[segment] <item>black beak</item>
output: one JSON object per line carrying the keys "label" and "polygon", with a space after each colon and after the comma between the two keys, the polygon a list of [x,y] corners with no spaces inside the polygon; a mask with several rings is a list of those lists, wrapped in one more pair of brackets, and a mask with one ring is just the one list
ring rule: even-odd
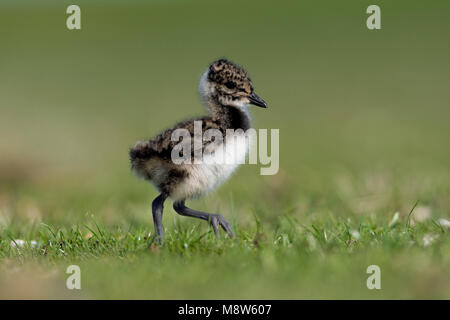
{"label": "black beak", "polygon": [[251,104],[255,105],[260,107],[267,108],[267,105],[265,101],[253,92],[248,97],[249,100]]}

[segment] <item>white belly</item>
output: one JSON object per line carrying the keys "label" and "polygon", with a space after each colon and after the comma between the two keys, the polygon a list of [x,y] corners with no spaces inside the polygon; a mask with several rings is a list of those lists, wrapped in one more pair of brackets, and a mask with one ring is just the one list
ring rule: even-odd
{"label": "white belly", "polygon": [[228,179],[240,164],[244,163],[249,147],[249,138],[245,135],[240,135],[233,139],[227,139],[225,144],[215,152],[209,155],[204,155],[202,163],[196,164],[184,164],[189,176],[178,186],[174,190],[171,195],[171,198],[176,201],[200,196],[210,192],[223,182]]}

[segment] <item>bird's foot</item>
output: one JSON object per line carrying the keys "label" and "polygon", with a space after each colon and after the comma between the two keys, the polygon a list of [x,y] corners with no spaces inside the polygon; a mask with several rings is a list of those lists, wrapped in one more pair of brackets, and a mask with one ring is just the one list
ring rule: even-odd
{"label": "bird's foot", "polygon": [[219,226],[223,228],[224,232],[225,230],[231,239],[232,238],[235,237],[230,224],[222,215],[218,214],[212,214],[210,217],[210,223],[213,228],[215,234],[217,238],[220,238],[219,231]]}
{"label": "bird's foot", "polygon": [[149,247],[158,246],[163,246],[164,244],[164,237],[156,234],[150,239]]}

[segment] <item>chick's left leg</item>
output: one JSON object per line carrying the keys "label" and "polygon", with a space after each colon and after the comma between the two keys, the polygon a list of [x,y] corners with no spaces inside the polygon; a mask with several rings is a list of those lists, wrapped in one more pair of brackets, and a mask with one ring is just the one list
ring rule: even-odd
{"label": "chick's left leg", "polygon": [[231,226],[222,215],[218,214],[212,214],[204,212],[191,209],[185,206],[185,202],[183,199],[182,201],[178,201],[174,203],[173,207],[176,212],[181,215],[186,216],[202,219],[210,222],[210,223],[213,228],[216,237],[219,237],[219,226],[223,228],[231,238],[234,236]]}
{"label": "chick's left leg", "polygon": [[163,205],[167,197],[168,196],[163,193],[162,193],[152,201],[152,211],[155,230],[156,236],[155,238],[158,244],[162,244],[163,242],[163,227],[162,223]]}

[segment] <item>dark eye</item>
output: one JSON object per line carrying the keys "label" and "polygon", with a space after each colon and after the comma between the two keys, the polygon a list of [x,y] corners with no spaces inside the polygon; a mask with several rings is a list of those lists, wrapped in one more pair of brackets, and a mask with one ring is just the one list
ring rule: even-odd
{"label": "dark eye", "polygon": [[225,84],[225,86],[229,89],[233,89],[237,86],[236,85],[235,83],[231,81],[227,81]]}

